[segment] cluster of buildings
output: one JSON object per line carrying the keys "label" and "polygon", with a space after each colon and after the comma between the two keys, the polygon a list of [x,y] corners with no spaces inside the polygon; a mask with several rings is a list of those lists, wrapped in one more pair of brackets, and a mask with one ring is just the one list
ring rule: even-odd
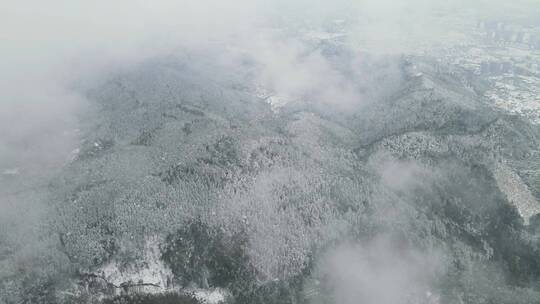
{"label": "cluster of buildings", "polygon": [[484,32],[485,38],[494,43],[499,44],[512,44],[530,48],[540,50],[540,27],[529,26],[525,26],[517,24],[513,24],[489,20],[491,21],[482,21],[478,22],[478,29]]}
{"label": "cluster of buildings", "polygon": [[463,72],[473,81],[489,102],[495,106],[508,112],[524,116],[534,123],[540,124],[540,27],[528,27],[493,21],[482,21],[469,34],[471,39],[450,49],[446,49],[438,55],[443,64]]}

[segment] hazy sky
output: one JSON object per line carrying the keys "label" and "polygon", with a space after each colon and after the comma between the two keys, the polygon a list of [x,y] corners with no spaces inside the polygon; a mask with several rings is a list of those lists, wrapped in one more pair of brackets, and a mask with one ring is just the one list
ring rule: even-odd
{"label": "hazy sky", "polygon": [[306,55],[306,46],[300,38],[289,35],[274,35],[271,29],[280,28],[299,30],[314,30],[332,20],[343,19],[349,21],[347,42],[353,51],[370,41],[378,51],[397,54],[408,51],[412,40],[412,46],[448,41],[453,32],[468,24],[474,24],[478,18],[499,17],[533,18],[540,15],[540,4],[535,0],[500,1],[384,0],[302,0],[290,1],[240,0],[230,1],[208,0],[106,1],[102,0],[86,1],[52,0],[48,1],[18,0],[0,0],[0,173],[9,173],[18,168],[21,173],[27,171],[38,172],[39,168],[56,167],[69,159],[71,151],[78,146],[77,114],[85,110],[85,98],[72,89],[73,83],[89,83],[105,78],[111,71],[135,65],[149,58],[185,49],[189,50],[235,47],[245,53],[262,66],[260,81],[278,94],[297,99],[309,94],[322,100],[349,105],[356,105],[363,97],[356,94],[350,80],[342,75],[322,56],[316,52]]}
{"label": "hazy sky", "polygon": [[[261,36],[261,29],[280,26],[294,27],[300,24],[316,25],[340,17],[354,21],[351,27],[351,42],[360,43],[367,37],[377,41],[381,50],[400,53],[405,48],[404,37],[435,41],[448,31],[448,23],[461,16],[478,17],[502,13],[531,16],[540,9],[538,3],[532,0],[504,1],[359,0],[355,1],[304,0],[290,1],[239,0],[231,1],[206,0],[110,1],[99,0],[85,1],[52,0],[48,1],[14,0],[0,0],[0,37],[2,44],[0,51],[0,172],[21,165],[15,162],[58,163],[77,144],[71,130],[76,129],[76,114],[84,104],[84,99],[68,88],[72,83],[81,79],[98,79],[112,69],[135,64],[151,57],[170,52],[179,47],[208,48],[210,43],[224,42],[237,44],[245,48],[265,65],[268,80],[288,94],[320,87],[322,82],[334,83],[332,90],[321,94],[341,94],[344,99],[355,99],[346,80],[339,78],[317,54],[300,63],[295,61],[303,46],[293,39],[278,41]],[[292,81],[273,77],[277,74],[290,74]],[[328,77],[311,79],[316,74],[332,75]]]}
{"label": "hazy sky", "polygon": [[[284,98],[299,99],[309,96],[320,103],[349,107],[363,104],[367,97],[357,92],[355,86],[358,81],[369,82],[373,77],[371,71],[361,70],[362,57],[352,59],[351,63],[356,79],[347,78],[317,51],[312,51],[300,37],[307,31],[318,31],[333,20],[346,20],[347,44],[354,53],[369,40],[374,51],[397,54],[408,51],[412,40],[412,46],[448,41],[447,37],[467,24],[474,24],[477,19],[491,16],[529,18],[539,16],[540,4],[533,0],[502,1],[466,0],[447,1],[417,0],[293,0],[239,0],[231,1],[205,0],[107,1],[103,0],[83,1],[55,0],[46,1],[24,0],[0,0],[0,178],[17,173],[22,176],[42,175],[66,162],[79,144],[79,127],[78,114],[87,112],[87,102],[80,92],[72,89],[75,82],[88,85],[107,78],[109,73],[136,65],[146,59],[183,50],[214,50],[222,53],[229,64],[235,64],[236,55],[246,56],[260,66],[259,78],[253,80]],[[387,73],[397,75],[390,65]],[[286,29],[286,34],[275,29]]]}

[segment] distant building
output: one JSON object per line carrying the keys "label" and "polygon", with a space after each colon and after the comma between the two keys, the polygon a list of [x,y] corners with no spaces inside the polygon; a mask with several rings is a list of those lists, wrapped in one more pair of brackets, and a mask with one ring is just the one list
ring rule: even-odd
{"label": "distant building", "polygon": [[517,35],[516,42],[519,43],[523,43],[524,39],[523,41],[524,37],[524,33],[522,32],[518,32]]}
{"label": "distant building", "polygon": [[513,72],[513,66],[512,62],[506,61],[502,63],[502,72],[505,73],[509,73]]}

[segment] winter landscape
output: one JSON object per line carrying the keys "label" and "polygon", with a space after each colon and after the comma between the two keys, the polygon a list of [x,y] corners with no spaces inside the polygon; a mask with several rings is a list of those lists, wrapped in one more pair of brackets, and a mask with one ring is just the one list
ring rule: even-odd
{"label": "winter landscape", "polygon": [[0,1],[0,303],[183,304],[437,304],[540,303],[540,2],[534,0],[498,1],[357,0],[235,1],[201,0],[115,1]]}

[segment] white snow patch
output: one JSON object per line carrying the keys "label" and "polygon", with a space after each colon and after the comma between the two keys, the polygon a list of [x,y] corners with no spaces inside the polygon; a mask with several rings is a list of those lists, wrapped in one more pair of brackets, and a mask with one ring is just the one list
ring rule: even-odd
{"label": "white snow patch", "polygon": [[72,150],[70,154],[69,159],[68,161],[71,162],[77,159],[77,158],[80,153],[80,148],[75,148],[77,149]]}
{"label": "white snow patch", "polygon": [[525,183],[521,179],[519,175],[506,165],[501,163],[497,165],[494,171],[494,176],[500,190],[506,195],[508,200],[516,207],[519,213],[524,220],[525,225],[529,225],[529,219],[533,216],[540,213],[540,204],[535,198]]}
{"label": "white snow patch", "polygon": [[172,271],[164,264],[160,258],[159,242],[159,238],[152,238],[147,241],[144,250],[144,257],[143,261],[121,269],[116,262],[112,262],[101,268],[97,272],[110,283],[119,286],[123,284],[153,284],[137,287],[138,291],[155,294],[164,292],[171,288],[170,283],[173,277]]}
{"label": "white snow patch", "polygon": [[280,108],[284,107],[285,105],[289,103],[291,99],[284,96],[281,96],[271,92],[265,88],[261,86],[257,86],[255,90],[255,96],[264,100],[268,103],[269,103],[273,112],[278,112]]}
{"label": "white snow patch", "polygon": [[12,169],[7,169],[2,172],[2,175],[6,175],[11,176],[18,175],[19,173],[19,168],[10,168]]}
{"label": "white snow patch", "polygon": [[193,297],[201,303],[208,304],[217,304],[224,303],[227,298],[230,294],[225,290],[217,288],[218,289],[200,289],[192,290],[192,291],[188,293],[194,296]]}
{"label": "white snow patch", "polygon": [[322,41],[323,40],[329,40],[341,38],[345,37],[347,35],[344,33],[334,33],[322,31],[309,31],[303,36],[307,39],[310,40]]}

